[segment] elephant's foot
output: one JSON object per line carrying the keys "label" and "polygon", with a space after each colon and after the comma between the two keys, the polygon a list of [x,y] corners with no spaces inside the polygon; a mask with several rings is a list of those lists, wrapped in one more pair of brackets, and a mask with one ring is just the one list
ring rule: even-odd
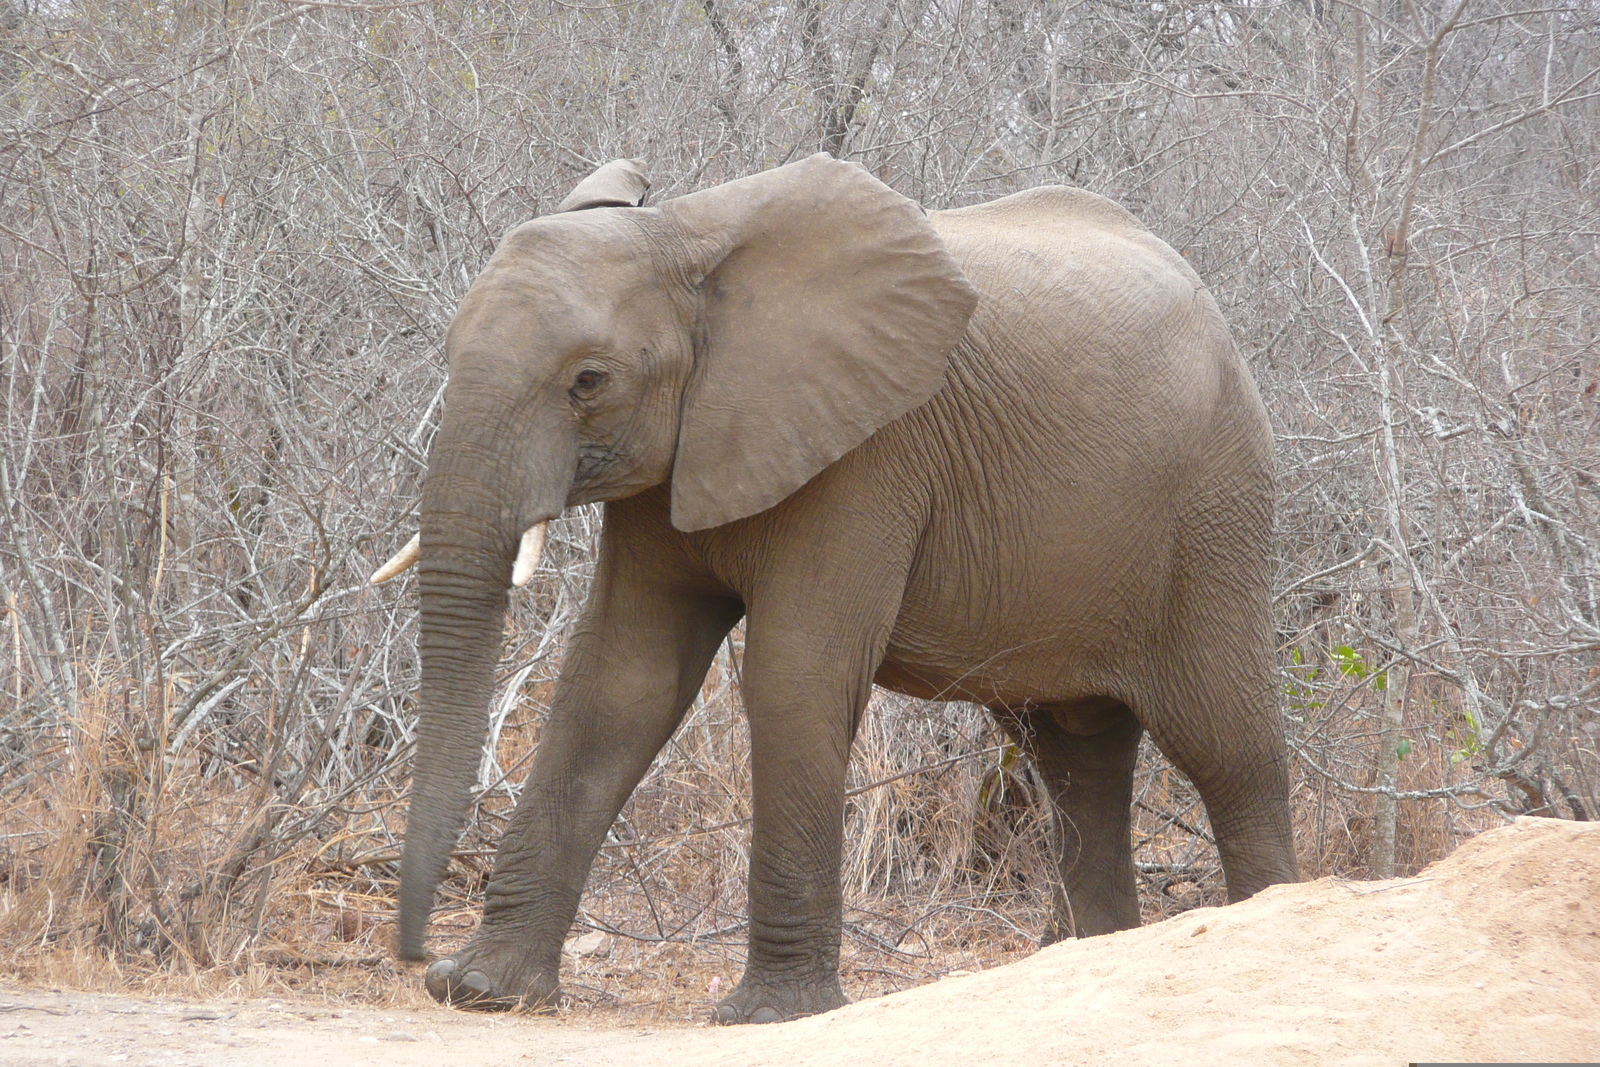
{"label": "elephant's foot", "polygon": [[832,1010],[848,1003],[841,990],[836,975],[807,983],[787,982],[765,982],[753,979],[747,975],[736,989],[713,1010],[712,1022],[719,1025],[781,1022]]}
{"label": "elephant's foot", "polygon": [[425,977],[426,988],[435,999],[449,1006],[480,1011],[520,1010],[551,1014],[556,1013],[559,996],[558,980],[554,971],[530,965],[525,951],[509,945],[473,943],[452,956],[437,961],[428,967]]}

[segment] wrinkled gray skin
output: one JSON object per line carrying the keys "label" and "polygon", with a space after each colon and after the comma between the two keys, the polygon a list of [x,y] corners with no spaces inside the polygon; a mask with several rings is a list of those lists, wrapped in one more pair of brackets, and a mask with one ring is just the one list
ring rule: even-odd
{"label": "wrinkled gray skin", "polygon": [[714,1014],[718,1022],[763,1022],[825,1011],[845,1003],[838,981],[841,835],[848,752],[873,682],[918,697],[978,701],[1032,752],[1065,826],[1060,866],[1067,892],[1048,937],[1105,933],[1139,924],[1129,835],[1135,751],[1144,730],[1204,796],[1233,900],[1297,877],[1271,659],[1266,558],[1273,493],[1270,433],[1259,397],[1213,301],[1189,266],[1112,202],[1079,190],[1043,187],[977,207],[926,214],[854,165],[820,156],[645,209],[645,182],[635,163],[610,163],[555,213],[512,230],[466,296],[448,333],[449,384],[422,502],[420,729],[400,892],[400,954],[424,958],[423,932],[478,763],[513,559],[522,530],[577,503],[607,501],[595,587],[569,646],[525,792],[500,846],[479,932],[467,947],[428,969],[434,996],[474,1008],[555,1003],[560,950],[602,836],[685,712],[726,632],[746,619],[744,677],[754,774],[748,968]]}

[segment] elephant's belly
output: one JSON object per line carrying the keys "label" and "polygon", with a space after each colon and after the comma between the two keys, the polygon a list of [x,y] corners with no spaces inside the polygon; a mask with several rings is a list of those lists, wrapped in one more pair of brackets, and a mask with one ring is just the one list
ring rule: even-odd
{"label": "elephant's belly", "polygon": [[932,700],[964,700],[992,706],[1054,705],[1095,695],[1120,694],[1126,687],[1126,675],[1102,654],[1086,654],[1080,641],[1046,639],[1029,648],[990,648],[985,645],[968,645],[969,653],[896,632],[873,680],[877,685],[918,698]]}
{"label": "elephant's belly", "polygon": [[1165,566],[1152,566],[1149,554],[1120,552],[1108,546],[1105,552],[1063,559],[1043,551],[1010,567],[950,568],[912,577],[875,680],[878,685],[925,699],[963,700],[1016,707],[1025,703],[1052,704],[1098,695],[1122,695],[1148,658],[1148,647],[1163,613]]}

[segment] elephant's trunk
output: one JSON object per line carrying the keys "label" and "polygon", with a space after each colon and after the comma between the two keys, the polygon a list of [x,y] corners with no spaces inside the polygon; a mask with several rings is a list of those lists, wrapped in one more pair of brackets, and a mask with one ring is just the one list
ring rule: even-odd
{"label": "elephant's trunk", "polygon": [[425,519],[420,567],[421,621],[419,644],[422,674],[410,804],[401,869],[399,909],[399,953],[404,959],[424,959],[424,936],[434,894],[461,829],[488,725],[487,708],[499,653],[508,588],[506,577],[510,554],[499,531],[482,523],[467,523],[458,515],[447,530]]}
{"label": "elephant's trunk", "polygon": [[435,892],[462,827],[488,727],[488,708],[499,655],[512,566],[521,535],[530,521],[558,515],[571,480],[571,465],[554,460],[530,464],[527,457],[496,455],[493,445],[453,431],[448,413],[433,450],[423,497],[419,584],[421,597],[420,637],[421,680],[410,805],[400,872],[398,952],[403,959],[425,959],[424,936]]}

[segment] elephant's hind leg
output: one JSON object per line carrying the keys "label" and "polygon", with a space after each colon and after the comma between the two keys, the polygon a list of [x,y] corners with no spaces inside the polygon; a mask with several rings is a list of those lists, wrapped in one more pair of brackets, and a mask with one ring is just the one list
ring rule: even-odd
{"label": "elephant's hind leg", "polygon": [[1181,650],[1155,693],[1140,707],[1155,744],[1193,782],[1205,804],[1222,863],[1230,902],[1241,900],[1270,885],[1298,880],[1288,795],[1287,760],[1269,652],[1247,632],[1231,640],[1226,629],[1216,627]]}
{"label": "elephant's hind leg", "polygon": [[[1197,474],[1178,535],[1167,594],[1165,631],[1148,647],[1133,704],[1156,745],[1195,786],[1205,803],[1224,872],[1230,901],[1239,901],[1273,884],[1298,880],[1288,794],[1288,763],[1275,662],[1266,549],[1271,539],[1272,462],[1265,435],[1240,433],[1216,436],[1208,473]],[[1249,393],[1248,382],[1238,378],[1232,388]]]}
{"label": "elephant's hind leg", "polygon": [[1053,801],[1058,862],[1064,895],[1057,893],[1051,927],[1042,939],[1047,943],[1073,936],[1091,936],[1139,926],[1140,916],[1130,840],[1133,773],[1143,729],[1126,705],[1108,698],[1093,698],[1057,709],[1036,709],[1021,716],[999,711],[1000,720],[1025,739]]}

